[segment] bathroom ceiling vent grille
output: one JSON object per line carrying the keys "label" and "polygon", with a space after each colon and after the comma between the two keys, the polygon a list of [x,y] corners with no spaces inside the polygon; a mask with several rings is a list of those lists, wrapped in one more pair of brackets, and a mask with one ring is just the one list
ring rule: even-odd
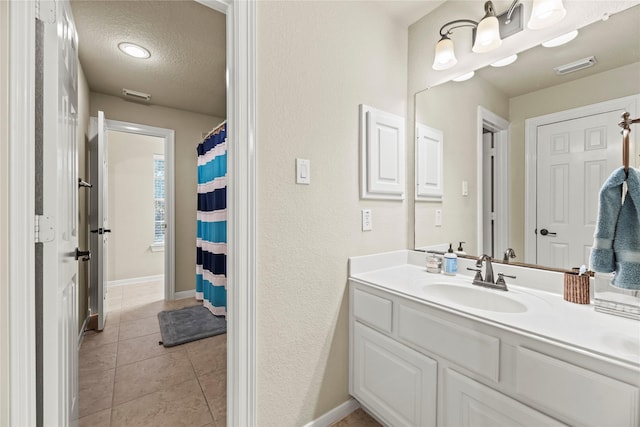
{"label": "bathroom ceiling vent grille", "polygon": [[128,97],[133,98],[140,101],[150,101],[152,95],[145,93],[124,88],[123,88],[122,92],[125,97]]}
{"label": "bathroom ceiling vent grille", "polygon": [[589,56],[591,57],[584,58],[571,63],[565,64],[554,68],[557,75],[563,75],[583,69],[593,66],[597,63],[595,56]]}

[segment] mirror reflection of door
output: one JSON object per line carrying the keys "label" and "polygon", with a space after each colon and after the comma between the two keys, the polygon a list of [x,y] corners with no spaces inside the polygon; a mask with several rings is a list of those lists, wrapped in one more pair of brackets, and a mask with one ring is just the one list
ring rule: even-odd
{"label": "mirror reflection of door", "polygon": [[620,134],[618,124],[622,111],[616,110],[540,126],[537,130],[537,226],[536,243],[538,264],[555,267],[578,267],[583,264],[588,265],[598,211],[598,194],[603,183],[611,173],[620,166],[621,153]]}
{"label": "mirror reflection of door", "polygon": [[496,151],[494,133],[487,128],[483,128],[482,142],[483,144],[483,190],[482,194],[483,200],[483,211],[482,215],[483,221],[483,254],[489,255],[493,258],[496,258],[495,249],[495,229],[496,225],[495,206],[495,197],[496,193],[495,182],[495,159]]}

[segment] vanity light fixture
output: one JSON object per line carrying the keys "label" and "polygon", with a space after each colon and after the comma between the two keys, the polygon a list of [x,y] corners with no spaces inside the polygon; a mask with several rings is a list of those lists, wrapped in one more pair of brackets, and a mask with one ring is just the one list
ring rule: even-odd
{"label": "vanity light fixture", "polygon": [[123,42],[118,44],[118,48],[124,53],[135,58],[142,59],[146,59],[151,56],[150,52],[145,48],[139,45],[133,43],[127,42]]}
{"label": "vanity light fixture", "polygon": [[[440,39],[436,45],[434,61],[432,66],[433,70],[446,70],[457,64],[453,42],[450,37],[455,29],[463,27],[473,27],[473,43],[472,52],[477,53],[483,53],[492,51],[501,46],[502,40],[523,30],[523,6],[519,0],[514,0],[508,10],[497,16],[492,1],[486,1],[484,4],[485,16],[478,22],[468,19],[458,19],[446,23],[439,29]],[[532,14],[527,27],[537,29],[552,25],[562,19],[566,13],[561,0],[534,0]]]}
{"label": "vanity light fixture", "polygon": [[574,30],[570,32],[554,38],[542,43],[542,46],[547,48],[556,47],[567,43],[576,38],[578,34],[578,30]]}
{"label": "vanity light fixture", "polygon": [[503,67],[511,64],[517,60],[518,56],[519,55],[515,54],[513,55],[512,55],[497,61],[491,64],[489,64],[493,67]]}
{"label": "vanity light fixture", "polygon": [[534,0],[533,3],[531,16],[527,28],[535,30],[548,27],[562,20],[566,14],[566,9],[564,8],[562,0]]}

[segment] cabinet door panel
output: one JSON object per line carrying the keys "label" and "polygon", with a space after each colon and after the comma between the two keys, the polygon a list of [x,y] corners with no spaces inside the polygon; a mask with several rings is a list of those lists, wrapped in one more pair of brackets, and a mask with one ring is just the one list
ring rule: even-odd
{"label": "cabinet door panel", "polygon": [[436,397],[437,363],[433,360],[414,351],[355,321],[354,328],[354,347],[352,377],[352,389],[355,397],[367,408],[391,425],[398,426],[436,426]]}
{"label": "cabinet door panel", "polygon": [[547,426],[551,427],[564,425],[556,420],[536,411],[525,405],[450,369],[445,369],[444,374],[444,411],[443,418],[445,427],[516,427],[523,426],[538,427]]}
{"label": "cabinet door panel", "polygon": [[499,380],[500,340],[498,338],[475,331],[441,319],[431,316],[423,311],[399,304],[398,336],[410,343],[418,346],[445,358],[475,373],[496,382]]}
{"label": "cabinet door panel", "polygon": [[[598,427],[603,425],[626,427],[638,426],[638,412],[639,388],[540,353],[521,347],[517,351],[516,376],[516,390],[518,394],[531,400],[543,409],[554,411],[571,420],[571,424]],[[628,379],[637,382],[639,377]]]}

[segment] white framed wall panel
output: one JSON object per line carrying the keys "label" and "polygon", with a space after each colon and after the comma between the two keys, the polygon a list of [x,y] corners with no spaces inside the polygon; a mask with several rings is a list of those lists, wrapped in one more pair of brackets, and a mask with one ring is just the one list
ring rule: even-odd
{"label": "white framed wall panel", "polygon": [[415,147],[416,157],[416,186],[415,201],[442,201],[443,197],[443,141],[444,137],[442,131],[422,124],[416,124],[416,143]]}
{"label": "white framed wall panel", "polygon": [[401,117],[375,109],[361,103],[360,108],[361,198],[366,199],[403,200],[405,192],[405,119]]}

